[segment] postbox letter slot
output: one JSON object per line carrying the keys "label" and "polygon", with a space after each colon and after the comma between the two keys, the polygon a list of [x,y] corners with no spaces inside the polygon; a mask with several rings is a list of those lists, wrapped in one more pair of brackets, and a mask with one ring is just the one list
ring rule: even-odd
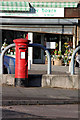
{"label": "postbox letter slot", "polygon": [[18,48],[21,49],[26,49],[24,48]]}

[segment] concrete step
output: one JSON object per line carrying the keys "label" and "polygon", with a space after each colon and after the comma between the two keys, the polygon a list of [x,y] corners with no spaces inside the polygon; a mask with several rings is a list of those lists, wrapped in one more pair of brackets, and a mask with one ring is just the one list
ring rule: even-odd
{"label": "concrete step", "polygon": [[[39,74],[35,75],[37,74],[33,75],[31,75],[33,74],[29,75],[28,82],[28,86],[31,87],[51,87],[66,88],[70,88],[68,89],[73,88],[80,89],[80,75],[75,75],[71,76],[70,74],[57,74],[59,73],[56,74],[52,75],[54,74],[49,75],[45,74],[44,75],[40,74],[38,75]],[[2,74],[4,75],[0,75],[0,84],[10,85],[14,85],[15,79],[15,75],[7,74]]]}

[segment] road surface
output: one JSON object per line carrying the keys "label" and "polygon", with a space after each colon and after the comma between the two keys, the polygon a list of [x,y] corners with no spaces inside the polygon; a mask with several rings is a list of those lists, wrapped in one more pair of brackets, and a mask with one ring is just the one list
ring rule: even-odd
{"label": "road surface", "polygon": [[19,120],[24,120],[23,118],[27,118],[31,120],[36,119],[34,120],[38,119],[43,120],[49,119],[48,120],[50,119],[53,120],[53,118],[57,118],[56,120],[59,118],[61,118],[61,120],[68,118],[70,120],[70,119],[73,120],[77,120],[79,117],[79,106],[76,104],[70,105],[72,104],[69,104],[65,105],[27,105],[11,106],[3,106],[2,111],[3,118],[22,118],[22,119]]}

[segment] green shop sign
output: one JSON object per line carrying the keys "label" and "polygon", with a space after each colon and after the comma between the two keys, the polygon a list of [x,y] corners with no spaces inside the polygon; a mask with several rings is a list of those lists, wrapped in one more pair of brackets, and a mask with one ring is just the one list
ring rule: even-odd
{"label": "green shop sign", "polygon": [[30,8],[30,11],[22,12],[13,12],[15,13],[11,12],[6,11],[8,12],[0,12],[0,16],[10,16],[23,17],[64,17],[64,8]]}

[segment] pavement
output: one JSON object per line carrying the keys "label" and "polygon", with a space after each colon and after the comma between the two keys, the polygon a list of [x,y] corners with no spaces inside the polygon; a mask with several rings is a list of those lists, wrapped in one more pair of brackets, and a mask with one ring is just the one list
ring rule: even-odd
{"label": "pavement", "polygon": [[[47,74],[47,70],[48,66],[44,64],[33,64],[32,63],[31,68],[32,69],[28,70],[28,74],[43,74],[41,75],[46,74]],[[64,75],[68,74],[67,75],[69,74],[70,76],[69,70],[69,66],[60,66],[52,65],[51,68],[51,74],[55,74],[53,75],[60,74],[66,74]],[[80,72],[80,68],[79,67],[75,67],[75,74],[79,74]]]}
{"label": "pavement", "polygon": [[[2,91],[1,94],[2,92],[2,103],[3,107],[4,105],[8,106],[13,105],[56,105],[61,104],[59,105],[68,104],[79,104],[80,102],[80,90],[74,89],[70,89],[54,88],[44,87],[44,88],[39,86],[37,87],[29,86],[31,87],[21,87],[5,86],[5,85],[1,87]],[[38,64],[35,64],[31,65],[31,70],[29,70],[28,74],[31,75],[35,74],[37,75],[46,74],[47,72],[47,65]],[[64,67],[66,66],[52,66],[52,74],[69,74],[68,72],[69,68],[68,66]],[[78,68],[76,68],[76,73],[80,74],[79,73]],[[37,79],[39,79],[38,77]]]}
{"label": "pavement", "polygon": [[[28,72],[28,74],[47,74],[47,70],[48,66],[44,64],[33,64],[32,63],[31,68]],[[52,65],[51,70],[51,74],[57,74],[58,73],[63,74],[67,74],[69,70],[69,66],[56,66]]]}

